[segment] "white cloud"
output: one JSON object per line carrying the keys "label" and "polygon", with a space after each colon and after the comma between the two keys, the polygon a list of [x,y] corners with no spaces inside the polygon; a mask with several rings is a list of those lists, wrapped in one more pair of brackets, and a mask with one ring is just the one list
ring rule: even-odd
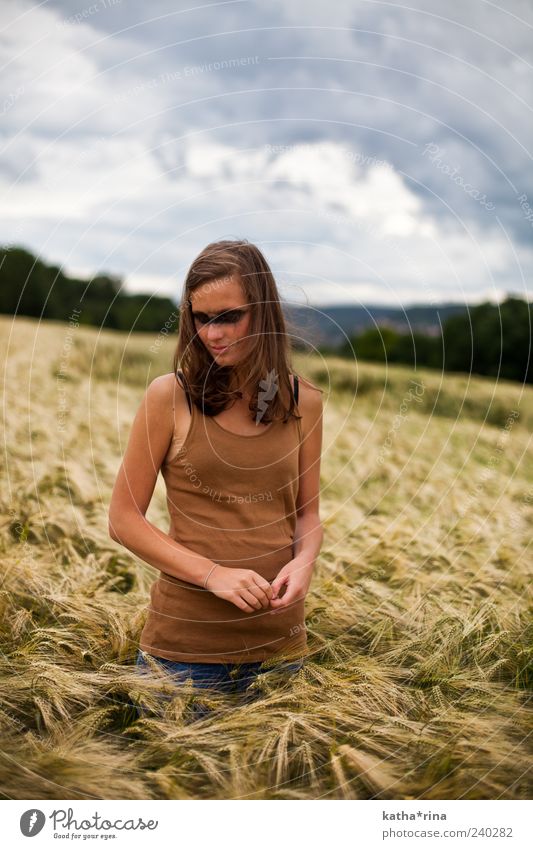
{"label": "white cloud", "polygon": [[87,215],[105,211],[105,207],[115,202],[141,197],[145,191],[156,192],[158,183],[163,188],[163,179],[153,159],[146,150],[141,140],[86,137],[75,142],[68,140],[57,142],[41,152],[34,147],[35,156],[38,161],[38,178],[16,186],[16,191],[8,184],[0,202],[0,214],[23,217],[27,220],[46,218],[54,220],[61,217],[84,219]]}

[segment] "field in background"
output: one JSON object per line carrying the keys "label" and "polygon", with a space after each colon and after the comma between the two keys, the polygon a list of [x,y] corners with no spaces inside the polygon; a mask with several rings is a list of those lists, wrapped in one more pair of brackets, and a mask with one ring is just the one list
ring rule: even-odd
{"label": "field in background", "polygon": [[[294,369],[324,388],[324,448],[321,478],[321,513],[326,535],[306,604],[310,654],[305,667],[291,682],[252,705],[233,707],[224,695],[212,699],[223,709],[218,717],[188,726],[182,718],[194,694],[180,689],[163,718],[137,719],[133,699],[156,706],[155,685],[141,684],[132,664],[155,570],[107,537],[107,512],[110,494],[135,411],[149,381],[171,370],[172,340],[151,334],[126,335],[57,323],[1,316],[0,339],[8,359],[2,364],[3,418],[1,521],[2,596],[1,629],[0,782],[3,798],[38,799],[224,798],[451,799],[531,798],[532,657],[531,546],[533,519],[533,389],[510,383],[297,355]],[[163,482],[160,477],[147,518],[168,529]]]}

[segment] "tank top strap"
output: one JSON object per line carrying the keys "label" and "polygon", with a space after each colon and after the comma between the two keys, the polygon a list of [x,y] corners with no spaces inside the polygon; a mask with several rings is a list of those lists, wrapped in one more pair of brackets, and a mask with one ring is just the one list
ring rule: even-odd
{"label": "tank top strap", "polygon": [[180,379],[186,395],[189,411],[192,412],[192,408],[191,401],[187,387],[185,377],[182,370],[178,369],[176,373]]}
{"label": "tank top strap", "polygon": [[294,396],[294,400],[297,405],[298,402],[299,392],[299,388],[298,375],[294,373],[294,390],[293,394]]}

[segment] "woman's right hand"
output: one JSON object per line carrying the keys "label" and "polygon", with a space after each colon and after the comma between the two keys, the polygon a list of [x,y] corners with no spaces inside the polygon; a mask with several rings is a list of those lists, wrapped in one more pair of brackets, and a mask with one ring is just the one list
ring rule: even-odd
{"label": "woman's right hand", "polygon": [[269,607],[273,592],[270,583],[257,573],[249,569],[226,567],[217,564],[216,568],[211,573],[206,583],[206,588],[216,596],[232,603],[245,612],[252,612],[256,610]]}

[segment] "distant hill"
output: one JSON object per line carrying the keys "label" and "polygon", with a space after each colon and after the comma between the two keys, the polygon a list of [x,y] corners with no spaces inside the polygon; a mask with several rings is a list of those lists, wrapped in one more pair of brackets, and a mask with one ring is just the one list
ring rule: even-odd
{"label": "distant hill", "polygon": [[[314,307],[284,304],[283,308],[288,321],[287,329],[293,346],[300,350],[319,349],[323,355],[336,354],[352,359],[422,366],[443,370],[486,375],[524,382],[533,382],[531,350],[531,303],[509,295],[501,304],[486,303],[475,305],[454,303],[410,305],[403,310],[393,306],[348,304]],[[23,248],[12,246],[0,249],[0,313],[63,321],[75,318],[76,323],[128,332],[172,333],[178,328],[179,308],[176,299],[150,294],[129,294],[121,278],[103,272],[84,280],[70,277],[59,267],[50,265]]]}
{"label": "distant hill", "polygon": [[[126,282],[121,278],[102,272],[83,280],[70,277],[59,267],[49,264],[21,246],[0,247],[0,312],[67,321],[70,314],[76,307],[81,309],[80,323],[128,331],[139,330],[158,332],[171,316],[176,325],[174,310],[177,306],[177,299],[146,294],[128,294]],[[441,326],[449,315],[467,311],[465,305],[451,303],[434,306],[414,305],[403,311],[392,306],[372,305],[355,306],[350,304],[315,307],[284,305],[285,314],[301,331],[294,334],[296,344],[300,334],[305,348],[308,344],[336,348],[346,342],[346,336],[353,336],[376,324],[387,326],[400,332],[408,332],[410,327],[418,332],[433,336],[440,335]]]}
{"label": "distant hill", "polygon": [[302,338],[304,348],[309,344],[319,347],[337,348],[347,341],[346,337],[352,337],[369,328],[377,325],[389,327],[401,333],[417,332],[430,336],[439,336],[446,319],[453,315],[466,313],[472,306],[456,303],[445,303],[438,305],[413,305],[403,310],[391,306],[375,305],[354,306],[350,304],[314,307],[298,306],[284,306],[285,313],[289,319],[299,330],[294,341],[298,343],[298,334]]}
{"label": "distant hill", "polygon": [[500,304],[487,303],[466,306],[450,304],[430,308],[426,306],[411,307],[404,312],[380,307],[357,308],[349,307],[323,308],[319,311],[306,308],[291,312],[289,331],[296,347],[307,351],[315,347],[325,355],[334,353],[349,359],[410,365],[414,368],[427,367],[439,370],[478,374],[529,383],[533,382],[533,363],[531,355],[532,305],[523,299],[509,296]]}

